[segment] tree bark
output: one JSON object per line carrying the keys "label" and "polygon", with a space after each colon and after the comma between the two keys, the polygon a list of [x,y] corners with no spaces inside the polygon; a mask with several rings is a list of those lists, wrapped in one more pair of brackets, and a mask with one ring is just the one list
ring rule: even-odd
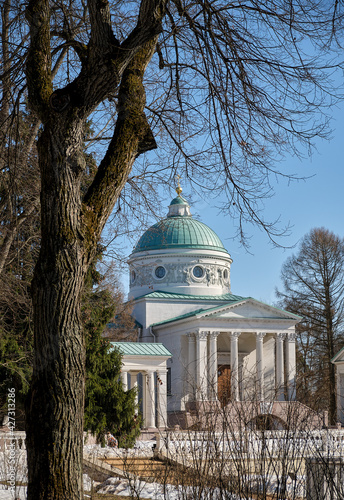
{"label": "tree bark", "polygon": [[80,316],[80,298],[89,257],[85,249],[84,238],[80,216],[81,210],[80,176],[82,164],[81,146],[82,142],[81,123],[72,124],[73,133],[68,136],[64,125],[65,120],[46,126],[38,143],[40,168],[42,177],[41,212],[42,230],[41,249],[32,284],[35,334],[35,354],[32,383],[28,400],[27,423],[28,470],[29,479],[28,499],[65,499],[76,500],[82,498],[82,452],[84,393],[85,348]]}
{"label": "tree bark", "polygon": [[[123,54],[119,55],[117,68],[121,65],[118,114],[113,140],[83,201],[81,193],[81,174],[84,168],[83,145],[83,133],[85,118],[101,95],[106,96],[112,80],[112,91],[119,82],[119,75],[111,70],[103,72],[103,82],[93,86],[88,96],[80,86],[90,87],[90,82],[95,82],[94,71],[89,76],[88,84],[86,72],[80,74],[74,83],[84,100],[74,101],[73,86],[51,94],[33,89],[30,93],[33,106],[42,119],[44,128],[38,143],[39,161],[42,182],[41,201],[41,218],[42,236],[40,254],[35,270],[32,288],[34,314],[35,356],[32,382],[27,402],[28,500],[78,500],[82,498],[82,474],[85,347],[80,315],[80,297],[86,273],[95,251],[103,228],[127,179],[134,161],[139,154],[156,146],[144,113],[145,97],[143,75],[157,43],[157,35],[153,33],[141,47],[132,51],[132,57],[123,62]],[[49,80],[49,70],[42,64],[36,68],[41,72],[39,81]],[[37,35],[42,31],[42,20],[38,19],[34,25]],[[28,79],[34,78],[29,70]],[[92,23],[101,23],[97,18]]]}
{"label": "tree bark", "polygon": [[331,425],[335,425],[337,421],[337,402],[336,379],[335,375],[336,369],[335,365],[331,361],[335,354],[334,343],[335,334],[333,326],[333,310],[331,300],[330,286],[328,276],[328,261],[325,260],[326,273],[325,276],[325,309],[328,352],[328,366],[329,388],[329,420]]}

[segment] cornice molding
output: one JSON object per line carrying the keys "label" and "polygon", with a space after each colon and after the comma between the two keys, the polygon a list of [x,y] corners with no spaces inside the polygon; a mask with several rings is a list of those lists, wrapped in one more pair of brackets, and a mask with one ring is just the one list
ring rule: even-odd
{"label": "cornice molding", "polygon": [[[170,258],[185,258],[206,259],[216,260],[220,259],[232,263],[233,261],[229,254],[226,257],[226,254],[222,255],[219,251],[219,255],[214,255],[214,252],[209,253],[209,255],[196,253],[177,252],[175,253],[168,253],[144,255],[140,256],[139,254],[136,254],[127,261],[129,265],[132,265],[132,262],[136,260],[150,260]],[[209,250],[204,250],[205,253]]]}

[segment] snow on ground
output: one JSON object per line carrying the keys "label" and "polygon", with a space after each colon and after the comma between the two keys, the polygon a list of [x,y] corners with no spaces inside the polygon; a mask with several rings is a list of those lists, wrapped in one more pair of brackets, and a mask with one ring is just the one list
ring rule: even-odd
{"label": "snow on ground", "polygon": [[[193,498],[197,497],[201,500],[220,500],[221,498],[219,490],[215,490],[210,493],[206,492],[199,496],[195,494],[195,490],[190,487],[185,488],[169,485],[163,485],[156,483],[147,483],[140,481],[133,481],[128,487],[128,482],[125,480],[114,478],[110,478],[103,483],[102,488],[98,490],[98,493],[115,494],[125,496],[135,495],[135,497],[158,500],[179,500],[182,498]],[[230,500],[241,500],[237,495],[232,495]]]}
{"label": "snow on ground", "polygon": [[[122,478],[111,477],[102,483],[95,483],[86,473],[83,476],[85,491],[90,491],[93,486],[97,488],[98,493],[107,494],[114,494],[126,497],[133,495],[137,498],[142,498],[156,500],[178,500],[187,496],[193,498],[196,492],[193,493],[191,488],[169,485],[163,485],[156,483],[148,483],[137,479],[129,481]],[[122,456],[131,457],[135,456],[148,457],[153,456],[155,441],[137,441],[133,449],[128,450],[105,447],[103,448],[98,445],[84,445],[84,455],[93,456],[99,458],[108,458]],[[16,482],[24,483],[27,482],[26,464],[26,455],[25,450],[16,450]],[[14,500],[18,499],[22,500],[26,499],[26,492],[27,488],[24,486],[16,486],[14,491],[7,490],[5,485],[0,484],[0,500]],[[268,491],[272,493],[277,490],[278,484],[278,478],[275,476],[270,476],[263,481],[261,476],[252,476],[250,478],[250,482],[255,483],[259,487],[264,481]],[[305,477],[298,477],[296,484],[289,477],[287,481],[287,488],[290,492],[294,492],[297,484],[298,492],[297,497],[302,497],[304,494],[304,489]],[[4,452],[0,452],[0,481],[3,481],[9,477],[9,461]],[[204,493],[204,500],[221,500],[221,495],[217,489]],[[238,496],[232,495],[232,500],[240,500]]]}
{"label": "snow on ground", "polygon": [[98,458],[125,457],[143,457],[148,458],[153,456],[153,449],[156,444],[156,440],[149,440],[145,441],[137,441],[132,449],[116,448],[112,448],[107,446],[102,448],[101,446],[97,445],[84,445],[84,455],[91,455]]}
{"label": "snow on ground", "polygon": [[0,500],[26,499],[26,486],[17,486],[27,482],[26,450],[17,450],[13,451],[14,450],[0,451],[0,481],[2,482],[6,480],[14,480],[16,485],[13,484],[13,490],[8,490],[6,486],[0,483]]}
{"label": "snow on ground", "polygon": [[[205,491],[202,496],[197,495],[194,488],[169,485],[163,485],[156,483],[148,483],[138,480],[129,482],[126,480],[112,477],[108,479],[97,488],[98,493],[107,494],[113,494],[125,496],[133,495],[135,498],[139,498],[159,500],[179,500],[182,498],[196,498],[207,500],[220,500],[223,498],[219,489]],[[293,494],[292,497],[302,498],[304,495],[304,489],[305,477],[300,477],[298,483],[298,487],[295,491],[295,483],[289,478],[287,481],[287,491]],[[269,478],[266,482],[266,491],[272,494],[277,491],[278,485],[278,480],[276,476]],[[251,478],[253,483],[256,480],[258,484],[262,485],[262,478],[257,476]],[[237,495],[231,494],[231,500],[241,500]],[[86,486],[85,480],[84,476],[84,485]]]}

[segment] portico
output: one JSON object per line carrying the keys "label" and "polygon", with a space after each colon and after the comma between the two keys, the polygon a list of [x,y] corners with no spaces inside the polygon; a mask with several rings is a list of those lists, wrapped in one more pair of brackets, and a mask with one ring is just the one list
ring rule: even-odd
{"label": "portico", "polygon": [[137,407],[139,407],[139,392],[138,377],[142,377],[142,404],[144,427],[149,428],[158,428],[162,429],[167,427],[167,371],[166,362],[173,355],[161,344],[150,344],[126,342],[111,342],[112,348],[120,351],[122,355],[122,367],[121,374],[122,386],[125,391],[132,388],[136,388]]}
{"label": "portico", "polygon": [[[175,391],[168,401],[169,411],[184,410],[187,403],[204,401],[220,401],[222,405],[236,401],[291,401],[296,399],[295,373],[296,375],[295,326],[299,317],[252,299],[232,296],[232,301],[220,306],[200,310],[151,325],[154,336],[170,350],[175,351],[171,367],[171,378]],[[178,352],[175,341],[176,337],[181,339]]]}
{"label": "portico", "polygon": [[[269,339],[275,343],[274,358],[265,358],[264,353],[264,338],[267,332],[209,331],[201,330],[188,333],[188,360],[189,394],[188,401],[218,400],[218,373],[220,365],[228,365],[230,369],[230,387],[231,401],[240,401],[246,399],[244,393],[244,363],[249,361],[250,353],[239,349],[239,336],[243,345],[247,336],[247,345],[251,341],[250,337],[254,336],[256,340],[255,356],[251,359],[250,366],[255,362],[255,377],[251,377],[251,382],[256,388],[254,399],[261,401],[268,400],[269,396],[266,391],[265,373],[269,368],[275,375],[275,382],[274,386],[276,397],[270,394],[270,399],[279,401],[294,400],[296,395],[295,378],[295,334],[291,333],[269,332]],[[219,336],[228,337],[230,344],[230,352],[218,350],[217,340]],[[246,390],[247,388],[249,366],[246,366]],[[271,383],[268,390],[271,394]]]}

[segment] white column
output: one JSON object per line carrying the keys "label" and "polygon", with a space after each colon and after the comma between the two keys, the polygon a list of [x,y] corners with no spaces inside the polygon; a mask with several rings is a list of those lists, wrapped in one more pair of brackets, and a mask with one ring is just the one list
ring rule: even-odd
{"label": "white column", "polygon": [[239,401],[239,367],[238,344],[238,339],[240,335],[240,332],[230,332],[231,342],[231,353],[230,357],[231,361],[231,397],[232,401]]}
{"label": "white column", "polygon": [[148,427],[147,420],[147,413],[148,409],[147,398],[148,393],[147,378],[147,374],[146,372],[142,372],[142,408],[143,414],[142,414],[144,425],[144,427]]}
{"label": "white column", "polygon": [[217,385],[218,377],[218,372],[217,349],[217,338],[220,332],[218,331],[214,331],[209,333],[209,364],[208,368],[209,376],[208,385],[209,393],[208,391],[210,401],[216,401],[218,392],[218,383]]}
{"label": "white column", "polygon": [[195,333],[196,343],[196,401],[202,401],[206,400],[207,396],[207,341],[208,331],[199,331]]}
{"label": "white column", "polygon": [[296,345],[295,347],[296,333],[288,333],[286,343],[286,375],[288,394],[288,400],[291,401],[296,399]]}
{"label": "white column", "polygon": [[276,377],[277,401],[284,401],[284,352],[283,348],[285,333],[277,333],[276,336]]}
{"label": "white column", "polygon": [[189,395],[188,400],[193,402],[195,399],[196,373],[196,362],[195,364],[196,356],[196,352],[195,341],[196,343],[195,334],[191,331],[188,335],[188,366],[186,375],[187,379],[187,390]]}
{"label": "white column", "polygon": [[264,365],[263,344],[263,340],[266,334],[263,332],[256,332],[256,368],[257,390],[257,399],[260,401],[264,401]]}
{"label": "white column", "polygon": [[156,372],[148,371],[146,378],[146,409],[147,407],[146,414],[146,426],[151,428],[156,426],[155,421],[155,389],[154,378],[155,380],[154,373]]}
{"label": "white column", "polygon": [[157,427],[160,429],[168,427],[167,418],[167,370],[160,369],[157,373],[157,405],[158,410],[157,411]]}
{"label": "white column", "polygon": [[135,404],[138,410],[138,385],[137,376],[139,372],[130,372],[130,382],[131,388],[135,388],[136,392],[135,400]]}
{"label": "white column", "polygon": [[122,370],[121,373],[121,378],[123,390],[126,391],[128,390],[128,376],[127,372]]}

